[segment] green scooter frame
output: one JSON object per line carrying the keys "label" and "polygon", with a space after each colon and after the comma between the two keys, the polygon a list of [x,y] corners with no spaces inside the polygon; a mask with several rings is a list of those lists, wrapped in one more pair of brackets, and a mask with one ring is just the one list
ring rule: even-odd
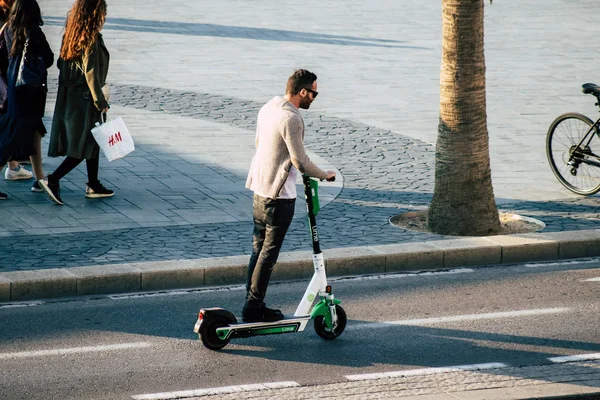
{"label": "green scooter frame", "polygon": [[199,312],[197,321],[194,327],[194,332],[198,334],[205,347],[215,351],[224,347],[233,339],[264,335],[300,332],[305,329],[309,320],[314,319],[314,329],[319,336],[327,340],[333,340],[342,334],[346,326],[347,320],[346,314],[338,299],[334,298],[331,287],[327,282],[324,259],[320,248],[315,216],[320,209],[318,198],[318,181],[303,175],[303,180],[313,252],[314,274],[293,316],[287,317],[282,320],[274,322],[238,323],[236,317],[230,312],[221,308],[202,308]]}

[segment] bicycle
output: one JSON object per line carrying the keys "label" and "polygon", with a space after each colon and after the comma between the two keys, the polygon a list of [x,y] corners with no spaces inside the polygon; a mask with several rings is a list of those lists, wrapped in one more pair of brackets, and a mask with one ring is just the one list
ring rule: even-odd
{"label": "bicycle", "polygon": [[[579,113],[570,112],[561,115],[554,120],[550,126],[547,135],[546,146],[548,161],[553,172],[561,184],[574,193],[582,195],[592,195],[600,191],[600,157],[593,150],[600,151],[600,118],[594,122],[586,116]],[[600,86],[592,83],[582,84],[582,93],[594,95],[598,101],[594,104],[600,107]]]}

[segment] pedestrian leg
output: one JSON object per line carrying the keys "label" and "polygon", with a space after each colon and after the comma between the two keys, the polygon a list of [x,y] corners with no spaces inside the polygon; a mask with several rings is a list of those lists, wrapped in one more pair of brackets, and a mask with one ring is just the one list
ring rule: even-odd
{"label": "pedestrian leg", "polygon": [[41,146],[42,136],[37,130],[34,134],[33,145],[34,143],[34,149],[37,154],[30,156],[30,160],[34,174],[35,174],[36,180],[44,179],[44,174],[42,164]]}

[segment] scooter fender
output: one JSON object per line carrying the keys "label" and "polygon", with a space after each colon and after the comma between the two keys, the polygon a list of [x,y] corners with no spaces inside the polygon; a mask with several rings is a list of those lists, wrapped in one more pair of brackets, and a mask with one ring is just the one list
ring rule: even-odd
{"label": "scooter fender", "polygon": [[[237,324],[237,319],[233,314],[227,310],[218,307],[206,308],[200,310],[198,318],[196,323],[194,327],[194,333],[201,333],[203,322],[208,319],[216,317],[223,317],[227,319],[230,324]],[[202,314],[202,317],[199,315]]]}
{"label": "scooter fender", "polygon": [[[318,316],[324,316],[326,326],[331,327],[332,325],[331,315],[329,311],[329,307],[326,300],[324,299],[318,302],[313,308],[311,312],[311,318],[314,318]],[[336,305],[341,303],[341,301],[337,299],[333,299],[333,304]]]}

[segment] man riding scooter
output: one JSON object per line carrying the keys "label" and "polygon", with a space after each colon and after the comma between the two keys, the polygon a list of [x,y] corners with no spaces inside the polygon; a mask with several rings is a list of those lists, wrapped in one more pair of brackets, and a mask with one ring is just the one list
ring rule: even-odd
{"label": "man riding scooter", "polygon": [[245,186],[253,191],[253,218],[254,222],[253,249],[248,268],[246,301],[242,313],[242,320],[247,323],[279,321],[285,317],[279,310],[266,307],[264,300],[272,271],[277,261],[285,236],[293,218],[296,196],[296,179],[298,172],[305,175],[330,181],[335,180],[335,171],[323,171],[311,161],[304,148],[304,122],[298,109],[308,109],[317,96],[317,76],[308,70],[299,69],[288,78],[285,97],[276,96],[262,107],[258,115],[256,135],[256,149]]}

